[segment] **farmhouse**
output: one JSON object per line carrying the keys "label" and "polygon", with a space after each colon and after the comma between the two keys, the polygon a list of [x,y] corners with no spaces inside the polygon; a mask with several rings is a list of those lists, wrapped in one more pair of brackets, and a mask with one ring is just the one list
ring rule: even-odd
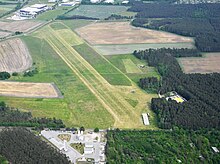
{"label": "farmhouse", "polygon": [[144,125],[150,125],[149,121],[148,116],[146,113],[142,113],[142,116]]}
{"label": "farmhouse", "polygon": [[174,100],[178,103],[183,103],[184,101],[188,101],[187,100],[175,92],[174,91],[169,93],[170,95],[171,96],[167,96],[166,98],[167,102],[169,100]]}

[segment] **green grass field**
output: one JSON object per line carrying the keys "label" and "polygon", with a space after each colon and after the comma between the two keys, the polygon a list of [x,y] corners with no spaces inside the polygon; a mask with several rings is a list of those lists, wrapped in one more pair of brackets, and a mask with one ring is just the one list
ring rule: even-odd
{"label": "green grass field", "polygon": [[[149,77],[155,77],[159,78],[160,76],[156,69],[153,67],[149,67],[147,63],[145,61],[137,59],[136,57],[130,54],[126,54],[128,55],[113,55],[105,56],[110,62],[124,73],[132,80],[136,83],[138,83],[140,78]],[[132,71],[136,71],[136,73],[128,73],[126,67],[130,67],[129,70],[132,66]],[[143,68],[137,68],[138,65],[145,65],[145,67]],[[129,63],[124,63],[124,61],[129,61]],[[137,72],[136,70],[138,69],[142,72]]]}
{"label": "green grass field", "polygon": [[112,14],[117,14],[124,13],[128,8],[129,7],[122,6],[118,6],[102,5],[80,5],[79,7],[70,12],[65,15],[68,16],[79,15],[83,16],[96,18],[103,19],[108,17]]}
{"label": "green grass field", "polygon": [[55,10],[51,10],[43,13],[39,15],[38,15],[36,19],[39,20],[43,20],[47,21],[49,20],[53,20],[58,16],[63,14],[69,10],[70,10],[74,7],[68,7],[58,6]]}
{"label": "green grass field", "polygon": [[126,73],[142,73],[142,72],[138,67],[138,66],[134,64],[134,62],[130,59],[122,59],[122,61],[125,67],[126,71]]}
{"label": "green grass field", "polygon": [[73,20],[62,20],[62,24],[63,23],[71,29],[72,30],[76,30],[74,29],[79,28],[87,25],[95,21],[89,20],[79,20],[75,19]]}
{"label": "green grass field", "polygon": [[35,117],[55,117],[63,120],[67,126],[76,126],[78,127],[83,126],[93,128],[95,127],[106,128],[113,125],[114,121],[112,117],[104,108],[94,95],[90,91],[62,60],[53,49],[46,41],[31,36],[29,37],[22,37],[22,38],[28,46],[31,54],[36,65],[39,70],[39,73],[32,77],[17,77],[13,80],[21,81],[38,82],[53,82],[57,85],[60,90],[64,95],[64,99],[42,99],[20,98],[16,98],[0,97],[0,101],[5,101],[8,105],[22,109],[26,111],[31,111]]}
{"label": "green grass field", "polygon": [[[29,36],[23,36],[22,38],[27,45],[39,72],[32,77],[27,77],[17,76],[9,80],[36,82],[54,82],[62,93],[64,97],[63,99],[36,99],[30,98],[0,97],[0,101],[4,101],[10,106],[18,108],[24,111],[31,111],[34,117],[55,117],[63,120],[68,127],[78,127],[83,126],[87,128],[93,128],[97,127],[102,128],[115,127],[122,128],[157,129],[155,115],[146,104],[149,103],[152,97],[158,97],[154,94],[147,94],[143,91],[125,75],[125,73],[119,69],[106,59],[98,54],[90,47],[69,28],[63,24],[58,26],[57,22],[45,26]],[[116,73],[119,79],[116,80],[124,79],[131,84],[130,86],[118,85],[110,85],[103,76],[105,72],[110,77]],[[151,113],[150,126],[144,126],[141,119],[141,112],[146,112]],[[136,92],[130,92],[134,90]]]}
{"label": "green grass field", "polygon": [[121,85],[130,86],[131,84],[130,80],[123,74],[118,70],[109,62],[104,57],[100,55],[85,43],[77,46],[74,46],[74,49],[88,62],[111,84],[114,85]]}
{"label": "green grass field", "polygon": [[5,13],[15,8],[17,4],[14,4],[10,5],[0,5],[0,16]]}

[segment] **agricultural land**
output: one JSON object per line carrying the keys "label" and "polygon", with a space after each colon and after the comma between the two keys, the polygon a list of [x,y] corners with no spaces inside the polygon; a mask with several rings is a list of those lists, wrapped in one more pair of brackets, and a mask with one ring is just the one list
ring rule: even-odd
{"label": "agricultural land", "polygon": [[164,48],[162,47],[171,48],[195,48],[193,39],[188,37],[179,36],[174,34],[158,31],[134,27],[129,24],[129,22],[106,22],[102,23],[92,23],[86,26],[79,28],[75,29],[76,32],[90,44],[94,47],[93,48],[101,54],[105,55],[126,54],[131,53],[135,50],[143,50],[149,48]]}
{"label": "agricultural land", "polygon": [[26,32],[39,26],[43,23],[39,21],[28,21],[24,20],[26,21],[0,21],[0,30],[3,30],[11,32],[15,32],[17,31],[22,32]]}
{"label": "agricultural land", "polygon": [[28,49],[21,39],[15,38],[17,39],[11,39],[6,41],[0,42],[0,48],[1,46],[0,53],[0,64],[1,62],[0,68],[0,72],[6,71],[7,72],[13,73],[14,72],[22,72],[26,70],[32,66],[32,59],[29,53]]}
{"label": "agricultural land", "polygon": [[181,58],[179,59],[178,60],[180,64],[180,65],[185,73],[211,73],[216,72],[220,73],[220,63],[219,65],[220,57],[220,53],[206,53],[202,58],[200,57]]}
{"label": "agricultural land", "polygon": [[123,6],[119,6],[103,5],[82,5],[80,6],[74,10],[67,13],[65,16],[72,16],[76,15],[88,17],[92,18],[103,19],[108,17],[112,15],[113,14],[125,14],[125,13],[128,8],[128,7]]}
{"label": "agricultural land", "polygon": [[177,43],[188,42],[192,42],[194,41],[190,38],[182,37],[174,34],[161,32],[147,29],[139,28],[134,27],[129,24],[129,22],[112,22],[108,23],[95,23],[91,24],[76,30],[80,35],[81,36],[91,44],[94,45],[101,44],[122,44],[153,43]]}
{"label": "agricultural land", "polygon": [[58,98],[62,97],[58,90],[54,84],[46,83],[37,83],[11,82],[0,81],[0,95],[3,96],[21,97],[36,98]]}

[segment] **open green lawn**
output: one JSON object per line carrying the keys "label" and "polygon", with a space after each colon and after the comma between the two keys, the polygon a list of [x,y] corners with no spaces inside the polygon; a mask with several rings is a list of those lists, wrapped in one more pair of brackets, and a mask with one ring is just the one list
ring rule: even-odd
{"label": "open green lawn", "polygon": [[74,7],[68,7],[58,6],[57,8],[53,10],[47,11],[39,15],[38,15],[36,19],[39,20],[46,20],[44,21],[52,20],[56,19],[56,17],[63,14],[69,10],[70,10]]}
{"label": "open green lawn", "polygon": [[74,46],[74,49],[81,54],[81,56],[95,68],[110,84],[115,85],[121,85],[130,86],[131,84],[130,80],[123,74],[117,69],[109,62],[104,57],[100,55],[94,50],[85,43],[80,45]]}
{"label": "open green lawn", "polygon": [[95,127],[106,128],[114,123],[112,116],[107,112],[97,99],[90,91],[62,60],[51,47],[48,43],[43,40],[33,37],[30,36],[26,37],[22,37],[29,49],[34,61],[36,65],[40,72],[32,77],[17,77],[13,80],[21,81],[38,82],[53,82],[57,85],[60,90],[64,95],[64,99],[41,99],[4,97],[0,97],[0,101],[5,101],[8,105],[22,109],[26,111],[31,111],[34,116],[39,117],[55,117],[63,120],[67,126],[79,126],[77,127],[83,126],[93,128]]}
{"label": "open green lawn", "polygon": [[16,6],[16,4],[12,4],[14,5],[0,5],[0,16],[5,13],[15,8]]}
{"label": "open green lawn", "polygon": [[83,20],[79,19],[75,19],[73,20],[62,20],[63,23],[68,26],[71,30],[76,30],[74,29],[79,28],[87,25],[95,21],[91,20],[85,20],[81,19]]}
{"label": "open green lawn", "polygon": [[102,5],[80,5],[79,7],[70,12],[66,14],[66,16],[70,16],[77,15],[89,17],[103,19],[108,17],[113,14],[117,14],[124,13],[128,8],[129,7],[122,6],[118,6]]}
{"label": "open green lawn", "polygon": [[[140,78],[148,77],[152,77],[152,76],[160,78],[158,77],[160,77],[158,72],[157,71],[154,67],[149,67],[146,62],[138,59],[134,56],[131,54],[129,54],[125,55],[117,55],[105,56],[110,62],[124,73],[132,80],[137,84]],[[142,72],[138,72],[130,73],[128,72],[128,68],[125,67],[133,68],[132,69],[133,71],[138,69]],[[145,67],[143,68],[138,68],[136,67],[140,65],[145,65]],[[130,62],[130,66],[129,64]]]}

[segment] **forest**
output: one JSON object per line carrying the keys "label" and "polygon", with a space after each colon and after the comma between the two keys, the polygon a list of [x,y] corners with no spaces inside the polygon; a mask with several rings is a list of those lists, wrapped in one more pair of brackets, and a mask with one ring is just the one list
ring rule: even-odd
{"label": "forest", "polygon": [[32,117],[32,114],[29,112],[22,112],[17,109],[8,107],[6,105],[4,102],[0,102],[0,126],[22,126],[31,127],[42,128],[46,127],[51,128],[64,128],[65,126],[62,120],[57,119],[53,118],[40,118]]}
{"label": "forest", "polygon": [[213,130],[207,131],[200,130],[200,131],[188,131],[174,127],[173,131],[165,131],[157,130],[151,131],[152,130],[141,131],[133,130],[135,131],[123,130],[114,130],[108,131],[107,136],[107,143],[106,150],[107,160],[109,164],[119,164],[124,163],[135,164],[140,163],[138,164],[154,163],[152,164],[167,163],[218,163],[220,160],[220,154],[213,151],[211,147],[220,147],[220,131]]}
{"label": "forest", "polygon": [[[166,4],[144,4],[141,2],[132,4],[134,5],[128,11],[138,12],[135,18],[131,24],[137,27],[142,27],[159,30],[162,30],[182,35],[186,36],[195,37],[195,43],[197,47],[200,51],[211,52],[216,52],[220,51],[220,29],[219,25],[220,21],[220,4],[196,4],[198,5],[189,4],[175,5],[164,3]],[[150,18],[156,18],[154,19],[148,19]]]}
{"label": "forest", "polygon": [[26,129],[22,128],[5,128],[7,129],[2,129],[2,131],[0,131],[0,154],[4,156],[10,163],[17,164],[68,164],[70,163],[64,155],[60,153],[54,148],[50,145],[44,141],[39,137],[34,135],[33,133]]}
{"label": "forest", "polygon": [[[148,61],[149,66],[153,66],[157,68],[162,77],[158,91],[161,95],[171,91],[175,91],[187,100],[186,102],[180,104],[175,101],[167,101],[162,98],[153,98],[151,102],[152,110],[156,113],[158,117],[159,127],[167,129],[177,126],[184,128],[193,129],[207,128],[208,129],[214,128],[219,129],[220,127],[220,113],[219,109],[220,103],[220,87],[219,89],[220,74],[216,73],[208,74],[184,74],[181,69],[178,62],[177,63],[176,57],[192,56],[190,57],[200,56],[197,50],[183,49],[169,49],[164,48],[160,49],[150,49],[142,51],[134,51],[133,55],[140,59]],[[140,78],[140,86],[145,89],[149,85],[144,83],[145,81],[148,82],[147,80],[144,81]]]}

